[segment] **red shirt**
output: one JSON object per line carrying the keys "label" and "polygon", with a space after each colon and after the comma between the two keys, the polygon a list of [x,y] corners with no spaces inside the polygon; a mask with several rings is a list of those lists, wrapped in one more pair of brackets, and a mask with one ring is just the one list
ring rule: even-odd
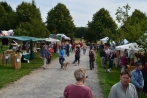
{"label": "red shirt", "polygon": [[73,48],[75,48],[75,44],[73,42],[72,47]]}
{"label": "red shirt", "polygon": [[65,88],[64,93],[64,97],[67,98],[93,98],[92,92],[90,88],[84,85],[82,86],[80,86],[72,84],[70,85],[69,85]]}

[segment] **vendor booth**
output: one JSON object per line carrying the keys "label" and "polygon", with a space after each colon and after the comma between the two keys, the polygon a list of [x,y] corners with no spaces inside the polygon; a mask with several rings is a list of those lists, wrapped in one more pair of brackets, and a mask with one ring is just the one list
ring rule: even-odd
{"label": "vendor booth", "polygon": [[130,50],[132,50],[137,51],[142,50],[142,49],[138,47],[137,43],[131,43],[124,45],[116,46],[116,50],[119,50],[124,51],[125,49]]}
{"label": "vendor booth", "polygon": [[[129,44],[118,46],[117,45],[115,49],[118,50],[120,50],[120,56],[123,56],[123,52],[126,50],[128,54],[127,58],[128,58],[130,62],[128,63],[127,68],[128,70],[132,71],[135,67],[136,62],[138,61],[138,57],[137,54],[142,54],[138,52],[142,50],[142,48],[139,48],[137,44],[138,43],[129,43]],[[133,59],[130,58],[133,56]]]}
{"label": "vendor booth", "polygon": [[[10,45],[10,46],[8,50],[5,51],[7,52],[3,52],[3,55],[5,55],[1,58],[6,59],[6,57],[4,56],[9,55],[7,59],[9,59],[4,61],[11,61],[11,58],[13,61],[13,57],[16,56],[15,62],[17,63],[13,64],[15,63],[11,63],[14,65],[19,63],[23,61],[27,61],[29,64],[29,60],[31,60],[35,58],[35,53],[34,49],[35,45],[35,42],[40,41],[45,41],[45,39],[41,38],[30,37],[22,36],[0,36],[0,39],[6,38],[12,41],[11,42],[9,45]],[[22,50],[21,47],[21,46],[25,45],[23,44],[28,44],[24,46],[28,46],[27,48]],[[20,58],[18,59],[19,58],[15,55],[20,55]],[[21,45],[22,43],[23,45]],[[20,68],[19,66],[18,68]]]}

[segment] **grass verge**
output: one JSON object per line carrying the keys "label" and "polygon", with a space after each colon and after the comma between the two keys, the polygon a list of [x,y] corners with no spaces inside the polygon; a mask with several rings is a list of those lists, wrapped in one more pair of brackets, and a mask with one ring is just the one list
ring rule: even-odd
{"label": "grass verge", "polygon": [[[97,52],[96,57],[97,58],[96,62],[98,66],[98,76],[101,88],[102,88],[102,93],[103,91],[104,98],[108,98],[109,93],[111,88],[115,83],[119,82],[120,78],[119,79],[120,75],[120,66],[118,69],[114,68],[114,64],[113,67],[113,68],[111,72],[112,73],[105,72],[103,68],[101,66],[101,62],[99,54],[99,52]],[[141,98],[147,98],[143,93],[142,94]],[[105,68],[108,68],[108,64],[104,65],[107,67]]]}
{"label": "grass verge", "polygon": [[[21,65],[21,69],[17,70],[16,70],[10,66],[6,66],[0,65],[0,90],[3,86],[4,87],[9,84],[12,83],[17,80],[26,75],[30,74],[33,70],[41,67],[42,65],[42,59],[38,56],[40,55],[36,55],[35,59],[30,61],[30,63],[22,63]],[[58,54],[54,53],[52,56],[52,60],[58,57]]]}

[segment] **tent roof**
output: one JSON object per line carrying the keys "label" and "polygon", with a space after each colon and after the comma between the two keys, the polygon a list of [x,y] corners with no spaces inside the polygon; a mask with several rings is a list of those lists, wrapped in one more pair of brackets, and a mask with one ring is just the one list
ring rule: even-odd
{"label": "tent roof", "polygon": [[9,38],[18,40],[23,41],[45,41],[45,39],[43,38],[38,38],[25,36],[0,36],[1,40],[3,38]]}
{"label": "tent roof", "polygon": [[123,45],[119,46],[116,46],[116,50],[119,50],[124,51],[125,49],[129,50],[133,50],[138,51],[142,49],[138,47],[137,43],[130,43],[128,44]]}
{"label": "tent roof", "polygon": [[60,40],[51,38],[46,38],[45,41],[54,42],[58,42]]}

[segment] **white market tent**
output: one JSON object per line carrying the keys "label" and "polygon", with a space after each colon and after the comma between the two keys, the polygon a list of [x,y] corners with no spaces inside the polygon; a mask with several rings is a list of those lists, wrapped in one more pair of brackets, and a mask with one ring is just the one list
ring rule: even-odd
{"label": "white market tent", "polygon": [[[103,43],[107,43],[107,42],[109,39],[109,37],[105,37],[99,40],[103,42]],[[125,38],[122,42],[125,44],[129,43],[128,42]],[[115,45],[115,42],[113,41],[109,44],[114,43]]]}
{"label": "white market tent", "polygon": [[57,39],[50,38],[46,38],[45,41],[52,42],[59,42],[59,40]]}
{"label": "white market tent", "polygon": [[68,37],[64,34],[57,34],[57,36],[61,36],[61,38],[64,38],[66,40],[70,40],[70,37]]}
{"label": "white market tent", "polygon": [[130,43],[128,44],[123,45],[119,46],[116,46],[116,50],[119,50],[124,51],[125,49],[130,50],[138,51],[143,49],[141,48],[139,48],[137,44],[138,43]]}
{"label": "white market tent", "polygon": [[102,41],[104,43],[106,43],[109,39],[110,38],[106,37],[99,40]]}

